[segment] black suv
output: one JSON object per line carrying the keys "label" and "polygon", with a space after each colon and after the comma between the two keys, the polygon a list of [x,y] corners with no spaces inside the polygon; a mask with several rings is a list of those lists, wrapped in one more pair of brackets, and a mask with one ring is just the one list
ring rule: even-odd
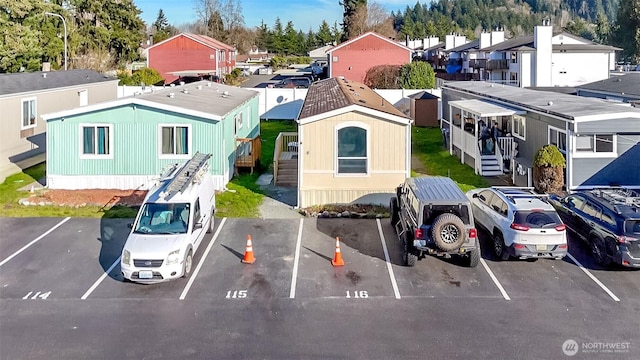
{"label": "black suv", "polygon": [[596,263],[602,266],[606,266],[613,262],[628,267],[640,268],[640,191],[618,187],[612,188],[588,190],[575,192],[565,197],[550,196],[550,200],[567,227],[570,230],[589,245],[591,252]]}
{"label": "black suv", "polygon": [[417,260],[423,257],[427,254],[446,257],[457,256],[465,258],[468,266],[475,267],[480,261],[480,251],[470,201],[452,179],[445,177],[425,176],[416,178],[409,178],[402,184],[396,188],[396,197],[392,197],[390,201],[390,218],[398,236],[404,247],[403,260],[406,266],[414,266]]}

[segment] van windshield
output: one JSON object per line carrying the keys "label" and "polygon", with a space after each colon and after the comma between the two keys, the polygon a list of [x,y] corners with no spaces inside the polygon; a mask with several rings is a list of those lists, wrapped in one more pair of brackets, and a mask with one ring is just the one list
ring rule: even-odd
{"label": "van windshield", "polygon": [[140,210],[141,214],[133,232],[143,234],[183,234],[187,232],[188,228],[190,209],[189,203],[145,203]]}

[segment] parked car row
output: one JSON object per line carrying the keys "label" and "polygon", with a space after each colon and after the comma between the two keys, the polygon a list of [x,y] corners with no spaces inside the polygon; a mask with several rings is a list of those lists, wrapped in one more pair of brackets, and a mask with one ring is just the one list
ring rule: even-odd
{"label": "parked car row", "polygon": [[396,196],[391,199],[390,205],[391,221],[404,247],[404,264],[413,267],[418,260],[428,254],[447,257],[460,256],[467,258],[469,266],[476,266],[479,260],[475,226],[481,227],[490,235],[493,252],[498,259],[506,260],[512,257],[523,259],[536,259],[540,258],[561,259],[568,254],[567,231],[571,231],[590,247],[594,261],[603,267],[613,263],[628,267],[640,268],[640,192],[623,188],[613,188],[579,191],[563,197],[536,193],[533,188],[497,186],[472,190],[463,195],[451,179],[439,177],[409,178],[396,189]]}

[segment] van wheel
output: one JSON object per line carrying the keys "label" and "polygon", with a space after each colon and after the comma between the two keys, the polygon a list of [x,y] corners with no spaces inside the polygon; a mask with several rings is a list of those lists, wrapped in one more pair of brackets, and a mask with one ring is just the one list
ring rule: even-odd
{"label": "van wheel", "polygon": [[207,233],[211,233],[214,231],[215,227],[215,219],[214,214],[215,216],[215,212],[216,211],[212,210],[210,216],[210,223],[208,229],[207,228]]}
{"label": "van wheel", "polygon": [[183,278],[187,278],[190,274],[192,269],[192,260],[193,262],[192,250],[190,249],[186,257],[185,258],[183,268]]}
{"label": "van wheel", "polygon": [[454,214],[449,213],[445,213],[438,216],[433,223],[432,230],[432,236],[437,247],[444,251],[450,251],[458,249],[465,241],[467,236],[465,226],[462,220]]}

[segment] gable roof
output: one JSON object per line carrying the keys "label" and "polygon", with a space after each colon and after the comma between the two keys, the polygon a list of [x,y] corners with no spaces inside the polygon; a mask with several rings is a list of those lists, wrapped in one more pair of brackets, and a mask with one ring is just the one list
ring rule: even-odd
{"label": "gable roof", "polygon": [[481,97],[490,99],[513,106],[535,112],[548,114],[571,122],[578,121],[587,121],[595,118],[628,117],[637,119],[640,126],[640,109],[635,109],[629,106],[623,106],[611,103],[601,99],[564,94],[556,92],[540,91],[479,81],[458,81],[456,82],[447,82],[442,85],[442,89],[452,89],[461,91]]}
{"label": "gable roof", "polygon": [[0,74],[0,96],[12,95],[15,94],[53,89],[74,86],[78,86],[110,81],[118,81],[117,78],[104,75],[92,70],[86,70],[76,69],[74,70],[60,71],[8,73]]}
{"label": "gable roof", "polygon": [[232,86],[204,81],[200,81],[178,86],[160,88],[144,94],[126,97],[87,106],[80,107],[75,109],[42,115],[43,120],[50,120],[113,108],[128,105],[136,105],[169,111],[201,118],[220,121],[229,113],[253,98],[259,96],[259,92]]}
{"label": "gable roof", "polygon": [[336,77],[318,81],[312,84],[308,91],[298,117],[298,122],[303,124],[323,119],[332,116],[353,111],[360,111],[374,116],[383,117],[390,120],[405,124],[409,124],[412,120],[378,94],[364,84]]}
{"label": "gable roof", "polygon": [[613,94],[621,94],[627,96],[640,98],[640,72],[629,72],[621,75],[616,75],[606,79],[578,86],[576,87],[581,90],[587,90],[610,93]]}
{"label": "gable roof", "polygon": [[404,45],[398,43],[391,39],[385,37],[374,32],[368,32],[350,40],[344,42],[326,51],[329,54],[337,50],[362,39],[369,36],[374,36],[385,41],[413,53],[413,50]]}
{"label": "gable roof", "polygon": [[423,90],[415,94],[410,95],[407,97],[414,99],[439,99],[439,97]]}
{"label": "gable roof", "polygon": [[179,37],[186,37],[207,47],[218,50],[227,50],[232,51],[236,49],[229,45],[223,43],[217,40],[207,36],[189,33],[181,33],[150,46],[145,50],[147,51],[162,44],[166,43],[175,39]]}
{"label": "gable roof", "polygon": [[464,44],[445,51],[450,52],[459,52],[468,50],[474,48],[478,48],[479,46],[479,39],[477,39]]}

